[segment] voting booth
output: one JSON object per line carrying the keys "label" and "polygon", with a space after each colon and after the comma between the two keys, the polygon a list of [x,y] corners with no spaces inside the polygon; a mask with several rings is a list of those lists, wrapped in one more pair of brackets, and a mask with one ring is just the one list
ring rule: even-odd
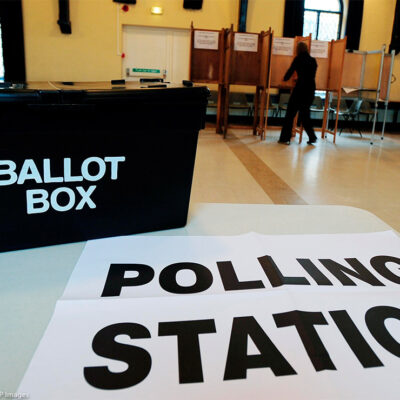
{"label": "voting booth", "polygon": [[225,29],[220,30],[222,31],[199,29],[194,29],[192,22],[191,27],[190,61],[189,68],[189,79],[193,82],[210,84],[218,84],[218,93],[217,116],[216,129],[217,133],[222,133],[222,107],[220,103],[222,98],[223,84],[224,63],[225,59],[224,55],[225,45]]}
{"label": "voting booth", "polygon": [[[226,32],[225,70],[224,71],[224,89],[222,93],[223,121],[224,125],[223,132],[225,138],[229,123],[229,101],[230,85],[236,85],[255,86],[256,90],[254,100],[253,134],[262,133],[264,126],[264,116],[263,112],[266,102],[266,90],[269,81],[270,63],[270,55],[272,40],[272,31],[257,33],[242,33],[236,32],[231,29]],[[262,110],[259,121],[259,109]]]}
{"label": "voting booth", "polygon": [[385,54],[386,48],[384,44],[380,50],[370,51],[362,51],[346,52],[344,59],[344,75],[342,87],[342,91],[348,95],[355,95],[360,98],[371,99],[374,103],[372,132],[371,135],[371,144],[373,144],[378,114],[378,107],[380,102],[384,102],[384,114],[382,126],[381,139],[383,139],[385,129],[391,86],[395,54],[394,50],[389,54]]}
{"label": "voting booth", "polygon": [[[30,339],[32,323],[26,312],[32,305],[23,306],[26,330],[13,330],[17,338],[10,344],[20,357],[32,346],[20,375],[17,394],[33,400],[68,400],[72,399],[105,400],[159,399],[174,400],[312,399],[395,399],[400,389],[398,374],[400,366],[399,340],[400,306],[398,291],[400,280],[396,270],[400,264],[400,238],[393,232],[322,234],[306,235],[307,229],[341,229],[332,227],[353,215],[341,207],[335,222],[324,224],[321,211],[311,219],[312,228],[304,226],[300,217],[299,235],[267,235],[251,232],[239,235],[215,236],[209,234],[210,225],[199,219],[188,229],[161,236],[137,235],[89,241],[84,248],[59,300],[48,306],[48,284],[35,285],[34,300],[51,309],[52,316],[41,323],[42,341]],[[227,226],[243,230],[250,224],[261,229],[270,223],[272,214],[283,214],[287,209],[280,211],[273,205],[266,218],[257,205],[254,217],[230,211]],[[284,228],[278,216],[275,229],[283,230],[296,224],[289,220]],[[24,282],[22,299],[35,283]],[[7,365],[12,370],[17,361],[11,356]],[[217,220],[225,224],[220,215],[210,214],[210,219]],[[8,322],[7,329],[13,329],[13,324]]]}
{"label": "voting booth", "polygon": [[[339,118],[340,102],[342,94],[342,84],[344,72],[344,60],[347,42],[347,38],[342,39],[330,42],[329,58],[328,81],[327,79],[328,86],[325,100],[324,117],[322,129],[322,138],[325,138],[326,133],[333,135],[333,141],[335,144]],[[327,121],[331,95],[335,93],[337,96],[337,103],[333,130],[330,130],[327,125]],[[317,90],[319,89],[317,85]]]}
{"label": "voting booth", "polygon": [[[310,50],[311,40],[311,36],[304,37],[296,36],[295,38],[273,37],[271,57],[271,76],[269,89],[273,88],[280,89],[293,89],[295,85],[296,75],[294,74],[288,82],[283,81],[284,76],[296,56],[295,52],[296,52],[297,43],[304,41]],[[297,131],[297,116],[294,122],[294,130]],[[268,116],[268,111],[269,101],[267,105],[266,115]],[[265,132],[267,129],[267,118],[265,124]],[[298,131],[302,136],[302,128]]]}
{"label": "voting booth", "polygon": [[[3,88],[0,92],[0,116],[2,145],[0,149],[0,217],[2,224],[0,251],[10,250],[149,231],[180,227],[186,224],[198,134],[204,125],[208,91],[207,87],[188,87],[169,85],[161,88],[133,83],[117,86],[102,82],[92,83],[50,82]],[[178,109],[180,118],[174,117]]]}
{"label": "voting booth", "polygon": [[[322,129],[322,137],[325,137],[325,133],[333,133],[335,142],[337,129],[338,113],[335,123],[334,131],[329,131],[326,126],[327,122],[329,103],[328,101],[329,93],[339,93],[340,96],[342,82],[344,57],[347,39],[327,41],[312,40],[311,35],[304,37],[298,36],[294,38],[278,37],[273,37],[272,51],[271,56],[271,78],[269,88],[282,89],[294,89],[296,77],[295,73],[288,82],[283,81],[284,74],[290,66],[295,56],[296,47],[298,42],[304,41],[310,50],[310,55],[316,59],[318,66],[316,76],[316,90],[326,91],[327,93],[324,109],[324,113]],[[293,133],[300,133],[300,141],[301,143],[303,130],[302,127],[297,128],[297,119],[295,119]]]}

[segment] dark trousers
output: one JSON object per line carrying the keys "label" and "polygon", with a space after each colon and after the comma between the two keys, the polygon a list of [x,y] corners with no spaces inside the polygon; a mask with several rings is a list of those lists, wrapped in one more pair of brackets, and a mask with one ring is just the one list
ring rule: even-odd
{"label": "dark trousers", "polygon": [[280,137],[280,141],[286,142],[291,140],[293,124],[294,119],[298,111],[299,113],[299,119],[303,126],[310,140],[314,140],[316,137],[314,130],[312,126],[310,115],[310,107],[313,101],[314,97],[314,91],[307,93],[303,93],[294,89],[291,96],[289,100],[287,109]]}

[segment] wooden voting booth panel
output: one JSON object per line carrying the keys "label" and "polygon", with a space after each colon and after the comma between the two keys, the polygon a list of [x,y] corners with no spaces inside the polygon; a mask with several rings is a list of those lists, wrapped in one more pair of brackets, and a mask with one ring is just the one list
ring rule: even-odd
{"label": "wooden voting booth panel", "polygon": [[228,51],[228,58],[230,55],[230,60],[227,60],[228,74],[228,84],[247,85],[258,85],[260,77],[261,57],[261,45],[260,34],[253,34],[232,32],[233,38],[230,42],[231,47]]}
{"label": "wooden voting booth panel", "polygon": [[219,134],[222,130],[221,126],[223,113],[222,101],[222,97],[224,74],[225,36],[225,29],[220,30],[222,31],[199,29],[194,29],[192,23],[191,30],[190,61],[189,70],[189,79],[194,82],[203,83],[211,83],[218,84],[218,98],[216,122],[216,130]]}
{"label": "wooden voting booth panel", "polygon": [[261,64],[259,85],[268,88],[270,80],[271,64],[271,57],[272,45],[273,35],[271,31],[262,34],[261,55],[261,60],[262,60]]}
{"label": "wooden voting booth panel", "polygon": [[343,73],[342,88],[356,88],[358,89],[362,87],[362,74],[364,59],[364,55],[359,53],[352,53],[346,52],[344,58]]}
{"label": "wooden voting booth panel", "polygon": [[311,54],[316,60],[318,66],[315,81],[316,79],[316,90],[327,90],[328,86],[330,66],[330,59],[331,46],[332,46],[331,42],[323,41],[312,40],[311,47]]}
{"label": "wooden voting booth panel", "polygon": [[224,34],[223,30],[219,31],[198,29],[191,29],[191,44],[190,67],[190,80],[194,82],[207,83],[222,83],[224,54]]}
{"label": "wooden voting booth panel", "polygon": [[227,33],[226,42],[224,84],[224,137],[228,129],[229,107],[229,90],[230,85],[247,85],[256,87],[256,91],[254,99],[254,109],[253,132],[255,134],[264,127],[263,121],[258,122],[258,113],[260,104],[263,110],[265,106],[265,92],[269,79],[269,73],[270,67],[269,60],[271,51],[272,37],[271,31],[258,33],[241,33],[231,30]]}
{"label": "wooden voting booth panel", "polygon": [[331,52],[330,69],[328,83],[328,89],[332,91],[336,91],[340,92],[342,87],[343,68],[344,62],[344,56],[346,48],[346,39],[341,39],[343,40],[332,41],[331,48]]}
{"label": "wooden voting booth panel", "polygon": [[271,58],[271,71],[270,88],[276,88],[281,87],[283,83],[283,79],[284,75],[290,66],[293,60],[294,56],[294,38],[277,38],[273,37],[273,42]]}
{"label": "wooden voting booth panel", "polygon": [[322,129],[322,137],[324,138],[326,133],[332,134],[334,144],[336,141],[336,137],[339,118],[340,103],[341,97],[343,74],[343,70],[346,47],[347,42],[347,38],[342,39],[331,42],[330,58],[329,65],[328,91],[332,92],[336,92],[338,97],[336,113],[336,118],[334,124],[334,129],[329,131],[326,127],[329,109],[329,97],[328,92],[325,101],[324,117]]}

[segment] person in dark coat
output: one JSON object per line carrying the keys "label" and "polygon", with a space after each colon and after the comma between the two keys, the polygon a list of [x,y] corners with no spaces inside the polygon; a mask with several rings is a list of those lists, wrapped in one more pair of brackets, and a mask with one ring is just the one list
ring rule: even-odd
{"label": "person in dark coat", "polygon": [[292,92],[289,100],[285,117],[279,141],[281,143],[290,144],[292,133],[293,121],[298,111],[299,113],[299,118],[309,138],[308,144],[316,143],[317,139],[311,122],[310,113],[310,107],[314,100],[315,84],[315,78],[317,67],[317,61],[309,54],[307,45],[304,41],[297,44],[297,55],[286,73],[284,77],[284,81],[288,81],[295,71],[297,74],[297,79],[295,87]]}

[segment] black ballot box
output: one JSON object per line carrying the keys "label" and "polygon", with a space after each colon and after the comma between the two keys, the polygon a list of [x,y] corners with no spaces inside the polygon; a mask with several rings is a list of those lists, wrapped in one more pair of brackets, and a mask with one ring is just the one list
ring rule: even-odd
{"label": "black ballot box", "polygon": [[176,85],[157,87],[135,83],[113,86],[109,83],[42,82],[0,88],[0,218],[1,224],[0,251],[12,250],[181,227],[186,225],[199,129],[204,128],[208,89],[204,87],[187,87]]}

